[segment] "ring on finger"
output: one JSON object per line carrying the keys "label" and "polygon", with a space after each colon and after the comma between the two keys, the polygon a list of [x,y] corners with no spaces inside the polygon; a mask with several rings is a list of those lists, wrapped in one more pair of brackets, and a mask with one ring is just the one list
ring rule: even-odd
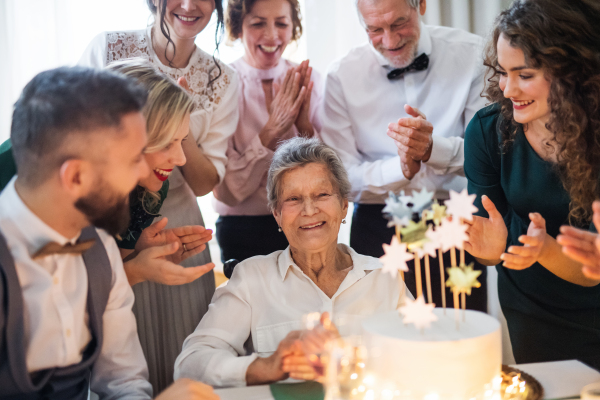
{"label": "ring on finger", "polygon": [[186,244],[183,244],[183,247],[184,251],[188,252],[186,251],[188,251],[186,247]]}

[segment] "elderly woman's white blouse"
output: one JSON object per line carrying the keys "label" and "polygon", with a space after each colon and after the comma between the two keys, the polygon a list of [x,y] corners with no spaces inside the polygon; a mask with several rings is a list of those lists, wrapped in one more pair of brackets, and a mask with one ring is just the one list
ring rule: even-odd
{"label": "elderly woman's white blouse", "polygon": [[353,266],[331,299],[308,277],[300,270],[291,257],[289,248],[264,256],[257,256],[246,260],[237,266],[231,279],[225,286],[217,289],[206,314],[194,332],[185,340],[182,352],[175,362],[175,378],[186,377],[198,380],[217,387],[246,385],[245,375],[248,367],[258,356],[266,357],[272,354],[290,331],[301,329],[302,315],[313,312],[329,312],[334,322],[341,319],[356,321],[373,314],[393,310],[402,302],[407,291],[404,285],[400,289],[398,280],[381,271],[382,266],[378,259],[358,254],[346,245],[338,244],[340,249],[352,257]]}

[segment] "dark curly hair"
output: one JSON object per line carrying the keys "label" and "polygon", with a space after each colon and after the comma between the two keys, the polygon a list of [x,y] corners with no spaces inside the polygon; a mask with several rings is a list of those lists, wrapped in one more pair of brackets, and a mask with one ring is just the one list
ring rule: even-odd
{"label": "dark curly hair", "polygon": [[487,99],[501,106],[501,116],[499,126],[503,147],[509,146],[522,126],[514,120],[512,100],[505,98],[499,86],[499,78],[497,45],[500,35],[504,35],[511,45],[523,51],[528,66],[541,69],[551,82],[548,103],[550,116],[546,126],[558,144],[558,162],[557,169],[562,182],[571,199],[569,220],[582,222],[591,219],[591,203],[599,195],[600,141],[600,2],[596,0],[516,0],[509,9],[497,16],[491,39],[486,48],[484,63],[488,69],[486,74],[489,84],[484,92]]}
{"label": "dark curly hair", "polygon": [[[257,0],[228,0],[227,12],[225,25],[227,30],[228,38],[232,42],[238,39],[242,32],[242,27],[243,21],[246,16],[252,9]],[[299,0],[286,0],[289,2],[291,9],[291,15],[293,28],[291,41],[298,40],[301,36],[303,31],[301,21],[301,14]]]}
{"label": "dark curly hair", "polygon": [[[167,45],[165,48],[165,57],[169,62],[169,66],[173,68],[172,61],[175,56],[176,48],[174,43],[170,35],[170,30],[165,20],[167,1],[169,0],[158,0],[158,6],[154,4],[154,0],[146,0],[147,5],[151,12],[155,17],[159,14],[160,20],[159,25],[162,33],[167,40]],[[214,74],[210,71],[209,76],[211,77],[209,81],[209,86],[221,76],[222,70],[218,60],[215,54],[218,53],[219,46],[224,32],[224,14],[222,0],[214,0],[215,4],[215,10],[217,13],[217,24],[215,32],[215,43],[216,47],[213,56],[213,60],[218,71],[218,73]],[[170,44],[173,48],[173,58],[169,59],[167,55],[167,50]],[[157,13],[159,9],[161,13]]]}

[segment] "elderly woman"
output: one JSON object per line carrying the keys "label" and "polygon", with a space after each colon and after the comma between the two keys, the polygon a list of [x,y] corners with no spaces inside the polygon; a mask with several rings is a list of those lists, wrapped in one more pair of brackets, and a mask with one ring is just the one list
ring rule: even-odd
{"label": "elderly woman", "polygon": [[216,225],[216,234],[223,260],[234,259],[242,260],[257,255],[265,255],[289,246],[285,236],[279,231],[269,209],[265,190],[267,172],[273,153],[281,141],[298,136],[311,137],[321,129],[317,111],[321,101],[320,79],[308,65],[308,60],[298,65],[282,58],[283,53],[289,43],[299,39],[302,33],[298,0],[228,0],[226,26],[230,41],[239,40],[244,44],[245,55],[230,65],[238,72],[240,82],[239,105],[240,119],[234,134],[229,140],[227,153],[228,159],[225,176],[221,184],[214,189],[215,209],[220,215]]}
{"label": "elderly woman", "polygon": [[289,247],[266,256],[255,256],[239,264],[227,285],[217,290],[207,313],[194,332],[186,340],[175,365],[175,377],[191,377],[216,386],[240,386],[266,383],[288,378],[305,378],[311,374],[295,354],[299,351],[293,339],[298,337],[303,315],[312,312],[329,312],[334,322],[342,318],[355,321],[370,314],[394,310],[403,301],[406,291],[405,287],[400,288],[396,280],[382,274],[380,260],[359,254],[350,248],[337,242],[339,228],[347,213],[350,186],[345,169],[334,151],[316,139],[294,138],[282,143],[274,154],[268,175],[267,188],[269,205],[276,220],[289,242]]}

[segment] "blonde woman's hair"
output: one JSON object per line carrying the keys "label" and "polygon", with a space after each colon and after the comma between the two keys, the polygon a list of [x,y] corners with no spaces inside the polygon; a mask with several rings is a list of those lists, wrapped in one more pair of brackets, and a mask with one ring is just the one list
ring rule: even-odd
{"label": "blonde woman's hair", "polygon": [[146,61],[141,59],[129,59],[112,63],[106,69],[118,72],[133,79],[148,91],[148,99],[143,111],[146,120],[148,139],[145,153],[153,153],[164,149],[172,140],[177,130],[185,119],[186,115],[193,110],[193,102],[188,93],[171,78],[159,71]]}

